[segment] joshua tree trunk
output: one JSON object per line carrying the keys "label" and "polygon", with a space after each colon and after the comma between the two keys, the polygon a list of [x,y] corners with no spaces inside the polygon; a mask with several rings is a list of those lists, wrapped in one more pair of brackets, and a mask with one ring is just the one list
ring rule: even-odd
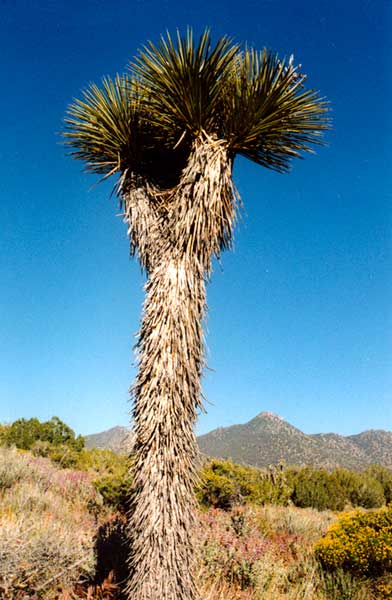
{"label": "joshua tree trunk", "polygon": [[139,354],[139,371],[134,389],[134,421],[136,440],[129,520],[129,533],[131,545],[128,597],[132,600],[195,600],[199,597],[194,580],[192,533],[194,519],[197,446],[194,429],[201,393],[201,376],[204,362],[202,325],[205,312],[205,280],[211,270],[211,256],[230,243],[235,213],[236,196],[231,183],[231,164],[227,157],[224,144],[204,137],[196,142],[187,166],[176,189],[168,194],[169,201],[163,211],[156,197],[149,200],[147,190],[143,198],[150,206],[149,211],[143,210],[143,223],[137,220],[135,191],[130,195],[134,198],[128,202],[131,242],[137,245],[140,259],[148,271],[143,321],[137,346]]}
{"label": "joshua tree trunk", "polygon": [[135,397],[134,421],[137,443],[136,447],[129,533],[131,538],[131,578],[129,586],[129,597],[139,600],[194,600],[197,595],[192,575],[194,552],[191,541],[194,510],[195,467],[197,452],[197,442],[193,431],[200,394],[200,376],[203,359],[202,331],[201,326],[205,300],[205,284],[199,270],[186,257],[181,260],[168,258],[152,272],[148,283],[144,317],[138,345],[140,354],[139,373],[134,391]]}

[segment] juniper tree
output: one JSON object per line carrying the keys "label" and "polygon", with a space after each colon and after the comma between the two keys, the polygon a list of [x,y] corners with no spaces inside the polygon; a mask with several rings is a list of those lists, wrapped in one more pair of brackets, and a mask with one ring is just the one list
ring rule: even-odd
{"label": "juniper tree", "polygon": [[184,36],[163,36],[157,45],[149,42],[131,64],[126,74],[104,79],[100,86],[90,85],[68,109],[65,136],[75,158],[85,162],[86,170],[107,177],[117,174],[116,191],[128,227],[131,255],[137,256],[146,274],[144,311],[137,344],[138,374],[132,389],[134,426],[136,436],[128,530],[130,543],[128,595],[131,600],[196,600],[198,593],[194,579],[192,536],[195,503],[193,490],[196,479],[195,467],[198,450],[194,430],[198,410],[201,406],[201,377],[205,361],[203,349],[203,324],[206,308],[206,284],[211,274],[213,258],[231,246],[239,199],[232,177],[234,158],[241,155],[265,167],[281,172],[288,171],[291,160],[321,143],[323,130],[328,127],[327,105],[317,92],[304,87],[306,77],[294,66],[292,58],[282,61],[272,52],[241,48],[226,37],[219,39],[214,46],[207,30],[196,43],[189,28]]}

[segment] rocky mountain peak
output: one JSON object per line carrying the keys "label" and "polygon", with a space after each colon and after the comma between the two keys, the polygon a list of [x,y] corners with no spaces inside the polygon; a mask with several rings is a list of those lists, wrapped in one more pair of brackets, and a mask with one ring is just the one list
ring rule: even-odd
{"label": "rocky mountain peak", "polygon": [[[355,469],[361,469],[372,464],[380,464],[392,469],[392,432],[380,430],[376,431],[372,430],[346,437],[335,433],[307,435],[274,413],[263,411],[247,423],[218,428],[198,438],[199,446],[202,453],[214,457],[231,459],[235,462],[264,467],[284,461],[287,465],[309,465],[329,468],[340,466]],[[132,444],[132,434],[126,427],[116,427],[105,432],[91,436],[86,436],[86,447],[108,448],[118,452],[128,452]]]}

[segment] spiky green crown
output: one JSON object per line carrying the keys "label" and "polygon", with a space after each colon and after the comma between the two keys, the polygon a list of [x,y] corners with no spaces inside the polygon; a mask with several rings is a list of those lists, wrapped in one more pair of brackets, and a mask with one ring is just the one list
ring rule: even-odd
{"label": "spiky green crown", "polygon": [[85,161],[87,170],[108,176],[114,173],[126,173],[132,177],[142,177],[164,188],[174,185],[182,172],[194,140],[204,132],[220,139],[225,139],[232,157],[240,154],[266,167],[281,171],[287,170],[291,159],[311,150],[314,145],[322,143],[322,132],[329,128],[328,105],[316,91],[304,89],[305,76],[299,73],[290,60],[279,60],[277,55],[267,51],[257,52],[251,49],[242,50],[227,37],[221,38],[213,47],[208,29],[196,44],[191,30],[182,37],[178,32],[175,42],[168,33],[157,45],[148,43],[129,67],[129,74],[104,79],[100,88],[93,83],[84,93],[81,100],[75,100],[68,110],[64,135],[74,157]]}

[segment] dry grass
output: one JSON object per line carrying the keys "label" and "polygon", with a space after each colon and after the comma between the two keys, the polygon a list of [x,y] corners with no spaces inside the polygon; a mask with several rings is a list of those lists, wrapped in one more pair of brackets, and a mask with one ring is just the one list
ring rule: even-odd
{"label": "dry grass", "polygon": [[336,515],[331,511],[325,511],[321,512],[315,509],[309,508],[299,508],[292,506],[287,507],[281,506],[266,505],[258,509],[259,518],[265,522],[266,528],[276,532],[292,535],[302,536],[310,543],[317,541],[325,533],[328,528],[336,519]]}
{"label": "dry grass", "polygon": [[69,588],[80,579],[91,577],[95,570],[94,541],[96,522],[90,511],[97,501],[96,494],[86,473],[56,469],[48,460],[34,458],[28,454],[22,454],[12,449],[0,448],[0,598],[15,600],[21,598],[57,598],[61,589]]}
{"label": "dry grass", "polygon": [[314,556],[313,545],[336,518],[332,513],[292,507],[265,506],[261,507],[241,507],[228,513],[215,509],[201,514],[201,522],[198,533],[201,566],[198,579],[201,585],[201,597],[206,600],[369,600],[373,597],[366,584],[354,579],[349,575],[341,572],[334,575],[324,576]]}
{"label": "dry grass", "polygon": [[[47,459],[37,459],[26,453],[0,448],[0,600],[77,600],[120,600],[127,574],[126,559],[128,546],[124,518],[111,516],[97,531],[98,524],[92,513],[99,509],[98,500],[87,473],[57,469]],[[365,584],[344,573],[323,575],[313,555],[314,542],[319,539],[336,517],[332,513],[292,507],[261,506],[236,507],[230,512],[214,509],[199,513],[196,535],[197,551],[193,553],[199,562],[197,581],[200,596],[205,600],[369,600],[373,597]]]}

